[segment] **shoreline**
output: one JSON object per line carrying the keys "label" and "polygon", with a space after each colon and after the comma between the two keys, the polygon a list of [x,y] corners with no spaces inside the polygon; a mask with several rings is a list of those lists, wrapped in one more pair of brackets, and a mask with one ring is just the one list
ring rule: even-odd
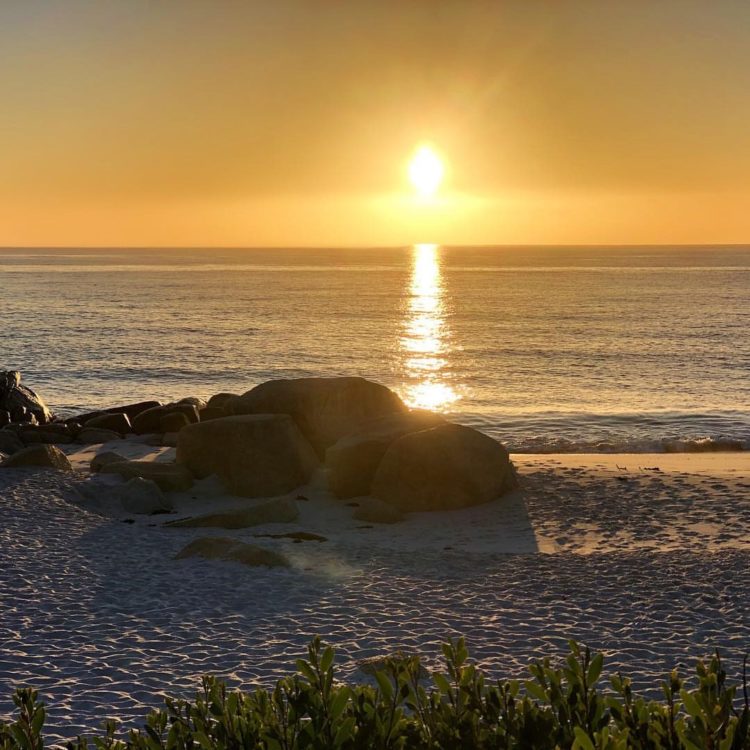
{"label": "shoreline", "polygon": [[653,473],[653,467],[657,467],[664,473],[694,473],[720,475],[740,475],[746,477],[750,474],[750,451],[744,450],[716,451],[654,452],[634,452],[600,453],[589,452],[575,453],[511,453],[511,459],[526,465],[554,461],[572,468],[598,469],[604,471],[624,473]]}

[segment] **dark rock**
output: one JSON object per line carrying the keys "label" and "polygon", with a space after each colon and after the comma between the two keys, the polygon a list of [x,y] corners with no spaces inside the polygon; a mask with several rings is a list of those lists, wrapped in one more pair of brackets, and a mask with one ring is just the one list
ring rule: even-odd
{"label": "dark rock", "polygon": [[54,425],[46,424],[48,425],[28,426],[17,433],[19,436],[27,445],[40,443],[47,444],[68,444],[73,442],[73,437],[68,430],[49,429]]}
{"label": "dark rock", "polygon": [[226,409],[228,403],[235,398],[239,398],[238,394],[230,393],[219,393],[210,397],[207,403],[207,407],[212,408],[217,408]]}
{"label": "dark rock", "polygon": [[40,444],[25,448],[8,457],[0,464],[1,468],[34,468],[51,469],[69,472],[73,470],[67,456],[58,448],[53,445]]}
{"label": "dark rock", "polygon": [[230,415],[223,408],[208,406],[200,411],[200,421],[203,422],[215,419],[223,418]]}
{"label": "dark rock", "polygon": [[107,408],[107,409],[98,410],[81,414],[74,417],[84,424],[90,419],[104,414],[123,413],[127,416],[131,423],[134,418],[142,412],[162,405],[159,401],[151,400]]}
{"label": "dark rock", "polygon": [[515,486],[516,482],[514,471],[507,452],[499,442],[471,428],[453,424],[446,424],[406,435],[391,444],[381,462],[373,481],[372,494],[403,511],[423,511],[456,509],[484,503],[494,499]]}
{"label": "dark rock", "polygon": [[165,492],[180,492],[189,489],[193,484],[193,478],[191,474],[184,466],[172,463],[149,461],[125,461],[117,463],[108,463],[100,468],[100,473],[115,473],[126,479],[131,479],[136,476],[152,480]]}
{"label": "dark rock", "polygon": [[24,444],[20,437],[12,431],[6,430],[0,430],[0,451],[9,455],[17,452],[24,448]]}
{"label": "dark rock", "polygon": [[194,423],[199,421],[198,411],[194,405],[190,404],[168,404],[170,405],[155,407],[144,411],[137,415],[132,421],[133,431],[139,435],[150,434],[162,432],[161,427],[161,418],[169,414],[176,413],[181,413],[185,415],[190,423]]}
{"label": "dark rock", "polygon": [[72,436],[71,427],[65,422],[51,422],[39,427],[46,431],[56,433],[67,436]]}
{"label": "dark rock", "polygon": [[122,411],[117,413],[108,413],[88,419],[85,423],[86,428],[99,428],[113,431],[122,435],[132,432],[132,426],[129,417]]}
{"label": "dark rock", "polygon": [[237,414],[288,414],[292,416],[303,433],[320,457],[324,457],[326,449],[343,437],[351,433],[368,420],[399,412],[405,412],[407,408],[396,394],[384,386],[358,377],[340,377],[336,378],[307,378],[269,381],[256,387],[229,403],[228,409]]}
{"label": "dark rock", "polygon": [[289,567],[290,564],[286,557],[274,551],[259,546],[246,544],[233,539],[217,537],[198,538],[191,542],[176,555],[175,559],[198,557],[208,559],[230,561],[253,567],[261,566],[270,567]]}
{"label": "dark rock", "polygon": [[75,439],[77,443],[86,444],[100,444],[122,439],[122,435],[118,432],[106,429],[86,426],[78,434]]}
{"label": "dark rock", "polygon": [[394,441],[404,435],[445,423],[444,417],[425,410],[411,410],[411,411],[389,415],[366,422],[357,430],[341,439],[326,451],[326,464],[329,489],[340,498],[346,498],[369,494],[373,478],[381,461],[387,450]]}
{"label": "dark rock", "polygon": [[83,428],[82,424],[77,420],[72,418],[70,419],[66,419],[64,423],[72,437],[77,438],[77,437]]}
{"label": "dark rock", "polygon": [[99,472],[105,466],[109,464],[127,462],[126,458],[112,451],[106,451],[97,454],[93,457],[90,463],[90,470],[95,473]]}
{"label": "dark rock", "polygon": [[162,417],[168,413],[167,408],[163,406],[158,406],[146,410],[137,415],[132,421],[133,431],[139,435],[159,433],[161,429],[160,422]]}
{"label": "dark rock", "polygon": [[10,423],[11,419],[10,412],[6,410],[0,409],[0,428]]}
{"label": "dark rock", "polygon": [[10,421],[29,422],[32,415],[38,423],[43,424],[52,421],[52,413],[42,399],[31,389],[21,384],[21,374],[17,371],[0,371],[0,410],[9,414]]}
{"label": "dark rock", "polygon": [[242,529],[272,523],[289,523],[294,521],[298,518],[299,512],[295,502],[289,498],[277,498],[267,502],[251,507],[238,510],[184,519],[167,523],[169,527],[196,528],[211,528]]}
{"label": "dark rock", "polygon": [[184,427],[191,423],[187,415],[178,411],[173,411],[161,417],[159,421],[160,427],[160,432],[165,433],[177,433]]}
{"label": "dark rock", "polygon": [[281,495],[307,482],[317,464],[316,456],[290,416],[279,414],[263,414],[229,417],[189,425],[178,432],[177,461],[187,466],[196,477],[202,478],[215,473],[230,493],[247,497],[255,497]]}
{"label": "dark rock", "polygon": [[174,403],[181,404],[186,404],[195,406],[199,411],[203,409],[207,406],[207,402],[203,399],[199,397],[186,397],[179,400]]}

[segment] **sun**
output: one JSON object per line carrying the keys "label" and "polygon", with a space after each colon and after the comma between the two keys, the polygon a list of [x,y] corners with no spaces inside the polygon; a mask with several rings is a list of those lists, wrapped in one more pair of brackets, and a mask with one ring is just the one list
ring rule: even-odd
{"label": "sun", "polygon": [[429,197],[434,195],[441,184],[444,174],[444,166],[440,157],[430,145],[421,145],[416,150],[409,164],[408,171],[409,178],[420,197]]}

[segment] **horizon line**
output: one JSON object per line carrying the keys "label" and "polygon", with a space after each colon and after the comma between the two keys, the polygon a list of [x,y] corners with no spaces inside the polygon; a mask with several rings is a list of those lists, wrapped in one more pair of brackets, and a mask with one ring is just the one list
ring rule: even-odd
{"label": "horizon line", "polygon": [[561,249],[582,248],[610,248],[614,249],[651,247],[656,248],[750,248],[750,242],[725,243],[705,242],[683,243],[550,243],[474,243],[464,244],[429,242],[398,244],[371,244],[351,245],[343,244],[301,245],[290,244],[256,245],[210,245],[206,244],[184,245],[100,245],[93,244],[71,245],[0,245],[0,252],[11,250],[378,250],[390,250],[410,248],[419,245],[434,245],[441,247],[458,249],[487,248],[510,249],[515,248],[556,248]]}

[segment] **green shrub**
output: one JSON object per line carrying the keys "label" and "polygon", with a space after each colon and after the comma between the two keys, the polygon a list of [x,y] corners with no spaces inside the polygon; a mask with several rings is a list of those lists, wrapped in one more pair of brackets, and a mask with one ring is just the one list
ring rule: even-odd
{"label": "green shrub", "polygon": [[[743,679],[742,701],[736,701],[736,687],[728,686],[718,653],[708,664],[697,662],[697,686],[689,691],[675,671],[663,684],[664,701],[648,701],[633,694],[630,680],[619,675],[611,678],[611,692],[599,689],[604,658],[571,641],[569,654],[560,667],[546,659],[531,666],[529,681],[490,681],[470,662],[463,638],[443,645],[446,672],[432,675],[432,687],[422,685],[424,670],[417,657],[387,659],[372,685],[349,686],[334,680],[334,652],[316,637],[308,647],[308,658],[297,662],[297,675],[279,680],[272,690],[258,689],[251,692],[228,691],[224,683],[206,676],[194,701],[167,699],[165,709],[150,713],[142,730],[132,730],[121,740],[115,722],[105,721],[103,734],[89,740],[81,737],[68,744],[69,750],[344,750],[433,748],[551,750],[558,747],[575,750],[677,750],[750,750],[750,737],[747,681]],[[18,711],[16,721],[0,724],[0,750],[41,750],[45,711],[35,690],[19,689],[14,698]]]}

